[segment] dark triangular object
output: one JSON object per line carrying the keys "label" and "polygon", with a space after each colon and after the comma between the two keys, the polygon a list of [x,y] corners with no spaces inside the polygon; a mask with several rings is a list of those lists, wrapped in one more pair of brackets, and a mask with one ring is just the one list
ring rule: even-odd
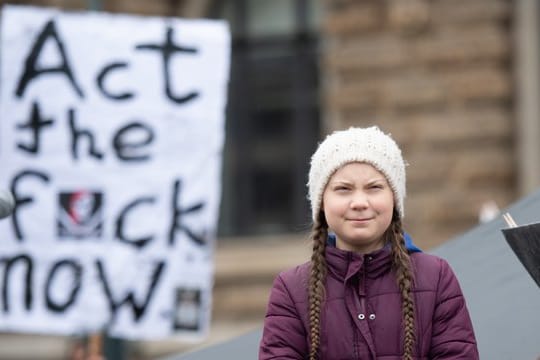
{"label": "dark triangular object", "polygon": [[533,224],[504,229],[502,231],[506,240],[518,258],[535,281],[540,288],[540,223]]}

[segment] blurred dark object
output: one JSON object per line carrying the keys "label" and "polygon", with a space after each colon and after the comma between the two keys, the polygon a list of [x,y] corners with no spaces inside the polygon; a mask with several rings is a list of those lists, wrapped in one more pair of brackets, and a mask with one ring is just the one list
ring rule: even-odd
{"label": "blurred dark object", "polygon": [[520,261],[540,288],[540,223],[535,223],[533,224],[520,226],[503,229],[502,231],[506,240]]}
{"label": "blurred dark object", "polygon": [[15,201],[13,196],[12,193],[6,190],[0,190],[0,219],[2,219],[11,215],[15,207]]}

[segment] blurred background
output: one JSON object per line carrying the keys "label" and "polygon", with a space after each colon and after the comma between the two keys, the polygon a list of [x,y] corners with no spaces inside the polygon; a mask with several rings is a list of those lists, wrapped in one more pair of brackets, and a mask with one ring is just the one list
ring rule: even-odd
{"label": "blurred background", "polygon": [[[430,249],[473,227],[492,210],[502,209],[540,185],[540,129],[538,100],[540,93],[538,20],[540,13],[538,1],[530,0],[119,0],[60,0],[10,1],[2,0],[2,4],[52,6],[67,10],[92,10],[143,15],[223,19],[228,21],[233,37],[223,172],[223,190],[217,250],[212,329],[204,343],[183,343],[173,339],[166,341],[121,343],[125,359],[149,359],[190,350],[231,338],[261,325],[272,280],[279,271],[307,260],[311,249],[306,238],[310,219],[305,187],[310,156],[326,133],[351,126],[377,125],[391,134],[401,146],[409,166],[405,226],[420,247]],[[0,359],[68,359],[77,339],[61,337],[0,334]]]}

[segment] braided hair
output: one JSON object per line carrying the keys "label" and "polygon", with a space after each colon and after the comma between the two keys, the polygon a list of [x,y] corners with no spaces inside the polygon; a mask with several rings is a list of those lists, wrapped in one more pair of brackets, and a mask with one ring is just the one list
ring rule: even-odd
{"label": "braided hair", "polygon": [[[392,221],[384,236],[387,242],[391,243],[392,265],[402,300],[402,317],[404,332],[403,346],[404,350],[403,360],[412,360],[415,343],[415,317],[414,304],[412,292],[413,274],[411,262],[405,244],[402,227],[402,223],[398,212],[394,210]],[[312,227],[310,238],[314,244],[311,259],[311,269],[308,287],[310,333],[310,349],[309,360],[317,360],[320,345],[320,317],[322,304],[324,300],[327,269],[325,257],[325,251],[328,232],[328,226],[322,210]]]}
{"label": "braided hair", "polygon": [[403,346],[404,350],[403,360],[413,360],[413,351],[415,344],[415,313],[413,296],[412,291],[412,286],[414,278],[411,261],[407,250],[405,246],[405,241],[403,233],[402,222],[397,211],[394,210],[393,218],[390,226],[386,233],[386,239],[390,242],[392,251],[392,263],[394,271],[396,275],[396,280],[400,291],[402,302],[402,317],[404,332]]}
{"label": "braided hair", "polygon": [[310,237],[313,244],[313,249],[311,259],[311,269],[309,281],[309,310],[310,332],[310,360],[316,360],[320,342],[320,320],[321,306],[324,299],[325,291],[325,284],[327,269],[325,254],[326,242],[328,234],[328,227],[323,212],[320,212],[317,220],[313,225]]}

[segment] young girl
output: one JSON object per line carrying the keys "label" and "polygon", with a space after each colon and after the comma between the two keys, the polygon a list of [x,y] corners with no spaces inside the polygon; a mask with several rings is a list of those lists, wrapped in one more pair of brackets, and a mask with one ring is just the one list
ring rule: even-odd
{"label": "young girl", "polygon": [[382,359],[389,360],[406,359],[479,359],[471,320],[458,281],[447,263],[438,257],[422,253],[403,232],[402,221],[404,214],[405,182],[405,164],[400,150],[394,141],[376,127],[350,129],[333,133],[322,142],[312,157],[308,183],[313,222],[311,237],[314,246],[311,261],[282,273],[275,279],[271,293],[259,353],[259,359]]}

